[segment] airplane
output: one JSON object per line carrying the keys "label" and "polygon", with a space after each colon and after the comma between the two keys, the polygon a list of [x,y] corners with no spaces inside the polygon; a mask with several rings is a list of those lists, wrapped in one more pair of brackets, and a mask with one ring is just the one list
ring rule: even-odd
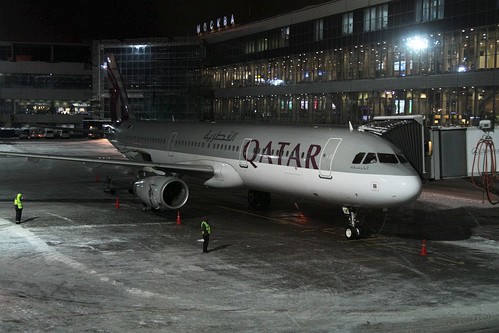
{"label": "airplane", "polygon": [[121,104],[121,120],[110,127],[107,139],[126,159],[102,159],[28,153],[0,152],[0,155],[117,165],[142,168],[139,180],[134,183],[133,191],[143,203],[153,209],[166,210],[177,210],[185,205],[189,197],[189,186],[182,180],[183,175],[199,176],[207,187],[217,188],[247,187],[249,205],[256,208],[265,208],[271,203],[271,193],[283,194],[342,207],[349,220],[344,232],[347,239],[356,239],[363,235],[357,213],[359,209],[385,209],[403,206],[415,201],[422,192],[422,183],[419,175],[397,147],[380,136],[348,128],[252,123],[186,122],[135,120],[129,110],[126,92],[114,56],[108,55],[106,65],[110,79]]}

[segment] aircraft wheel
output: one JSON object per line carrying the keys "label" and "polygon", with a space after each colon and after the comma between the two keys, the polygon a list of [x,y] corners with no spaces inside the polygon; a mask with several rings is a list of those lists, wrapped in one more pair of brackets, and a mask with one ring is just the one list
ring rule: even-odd
{"label": "aircraft wheel", "polygon": [[253,190],[249,190],[248,193],[248,202],[250,206],[254,208],[258,208],[260,204],[261,201],[259,197],[259,193],[258,192]]}
{"label": "aircraft wheel", "polygon": [[248,202],[251,207],[256,207],[256,203],[258,200],[256,199],[257,195],[256,195],[255,191],[248,191]]}
{"label": "aircraft wheel", "polygon": [[357,231],[356,228],[348,226],[345,230],[345,235],[348,240],[351,240],[356,238]]}

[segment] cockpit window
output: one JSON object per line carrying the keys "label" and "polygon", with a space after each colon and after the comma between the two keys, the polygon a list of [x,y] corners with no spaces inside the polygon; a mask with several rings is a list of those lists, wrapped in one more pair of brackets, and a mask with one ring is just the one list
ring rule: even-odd
{"label": "cockpit window", "polygon": [[406,157],[402,154],[397,154],[398,160],[399,158],[400,163],[405,164],[403,163],[408,163],[408,161]]}
{"label": "cockpit window", "polygon": [[363,162],[363,164],[366,164],[377,163],[377,158],[375,153],[370,153],[372,152],[368,153],[367,154]]}
{"label": "cockpit window", "polygon": [[386,163],[397,164],[398,162],[397,158],[395,155],[395,154],[382,153],[378,153],[379,162],[382,163]]}
{"label": "cockpit window", "polygon": [[365,153],[363,152],[359,153],[354,157],[354,158],[352,162],[352,164],[360,164],[362,160],[365,155]]}
{"label": "cockpit window", "polygon": [[403,154],[383,153],[376,153],[370,152],[368,153],[362,152],[357,153],[352,162],[352,164],[361,164],[359,163],[365,164],[378,163],[376,162],[391,164],[404,163],[408,163],[407,158]]}

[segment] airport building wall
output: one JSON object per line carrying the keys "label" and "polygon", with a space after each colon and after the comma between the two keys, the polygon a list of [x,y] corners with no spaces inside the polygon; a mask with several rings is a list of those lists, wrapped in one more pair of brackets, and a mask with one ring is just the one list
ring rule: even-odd
{"label": "airport building wall", "polygon": [[106,71],[102,70],[105,60],[106,54],[113,53],[119,66],[120,72],[126,88],[131,108],[138,119],[179,120],[199,120],[203,91],[209,91],[211,87],[207,86],[201,78],[202,45],[196,37],[186,38],[142,39],[118,41],[114,40],[100,41],[95,41],[93,58],[94,68],[94,93],[97,97],[102,111],[100,118],[105,119],[110,117],[109,90],[110,86]]}
{"label": "airport building wall", "polygon": [[[92,117],[92,92],[91,45],[81,44],[60,44],[0,42],[0,119],[3,126],[24,126],[37,123],[41,119],[52,119],[59,124],[58,114],[62,116],[60,120],[70,120],[70,124],[81,122],[81,117]],[[81,116],[73,122],[71,118],[65,117],[67,115],[76,115]]]}
{"label": "airport building wall", "polygon": [[497,119],[496,107],[499,102],[499,2],[492,0],[400,0],[386,1],[356,0],[336,0],[249,24],[218,29],[198,35],[206,46],[206,64],[203,71],[206,80],[213,88],[213,97],[210,106],[211,117],[216,120],[261,121],[290,123],[359,124],[381,115],[424,115],[428,126],[470,126],[478,124],[479,119]]}

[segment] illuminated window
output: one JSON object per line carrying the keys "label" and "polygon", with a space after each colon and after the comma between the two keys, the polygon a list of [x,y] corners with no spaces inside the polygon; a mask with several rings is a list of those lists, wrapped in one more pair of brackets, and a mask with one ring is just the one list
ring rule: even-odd
{"label": "illuminated window", "polygon": [[416,22],[424,22],[442,19],[444,18],[444,0],[416,0]]}
{"label": "illuminated window", "polygon": [[323,40],[323,19],[319,19],[314,22],[314,41],[319,41]]}
{"label": "illuminated window", "polygon": [[384,4],[379,6],[368,8],[364,10],[364,31],[366,32],[380,30],[388,28],[388,5]]}
{"label": "illuminated window", "polygon": [[343,14],[343,24],[342,22],[343,28],[343,35],[348,35],[353,34],[353,12],[349,12],[351,13],[347,13]]}

